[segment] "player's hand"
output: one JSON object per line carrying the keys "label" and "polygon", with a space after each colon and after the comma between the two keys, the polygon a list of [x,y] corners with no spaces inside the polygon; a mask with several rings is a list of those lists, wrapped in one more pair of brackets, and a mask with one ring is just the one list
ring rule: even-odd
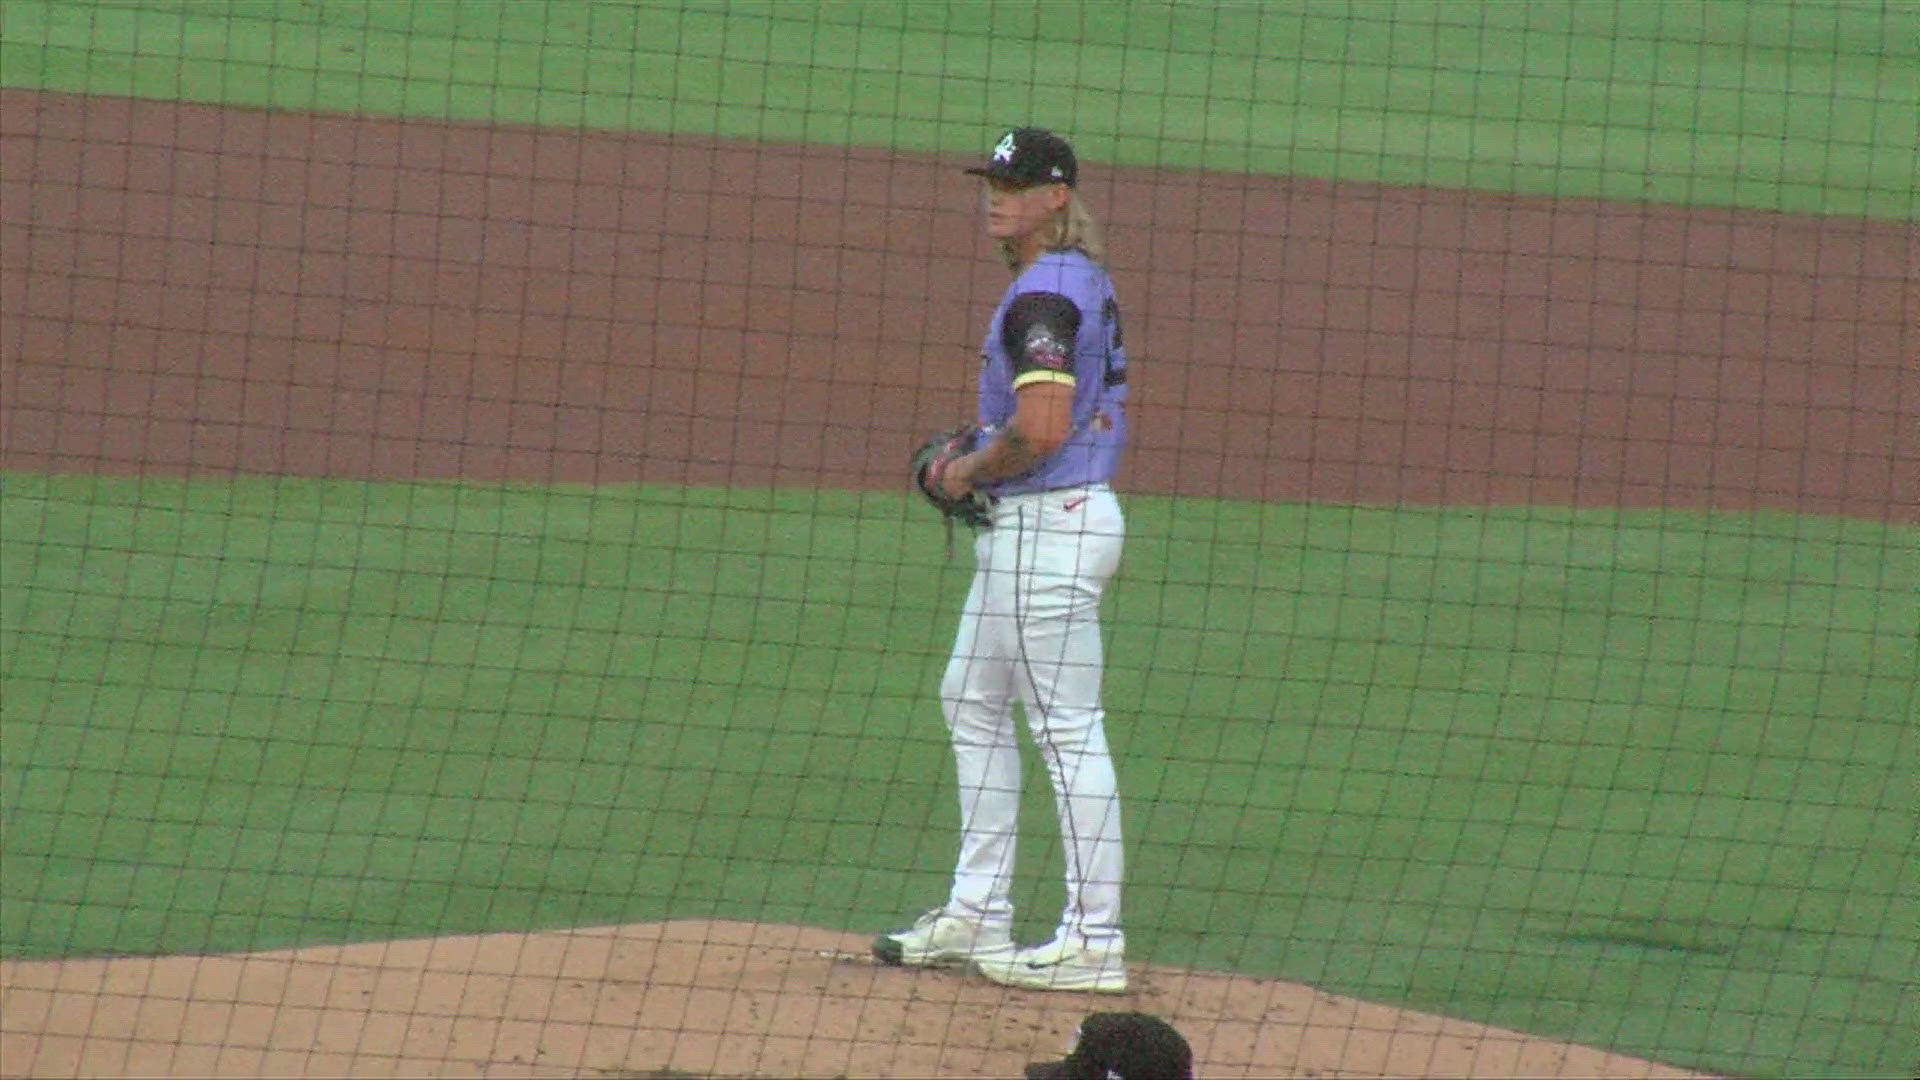
{"label": "player's hand", "polygon": [[980,431],[971,424],[934,434],[915,450],[910,463],[910,474],[913,483],[924,497],[951,522],[957,521],[975,528],[986,527],[990,520],[986,500],[973,490],[970,455],[980,438]]}
{"label": "player's hand", "polygon": [[957,501],[967,498],[973,492],[971,456],[951,460],[940,473],[938,482],[941,490],[948,498]]}

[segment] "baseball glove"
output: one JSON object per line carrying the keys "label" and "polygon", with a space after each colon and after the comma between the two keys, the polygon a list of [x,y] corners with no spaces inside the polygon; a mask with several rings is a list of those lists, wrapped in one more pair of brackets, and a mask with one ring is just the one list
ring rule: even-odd
{"label": "baseball glove", "polygon": [[941,484],[944,473],[951,463],[974,449],[980,433],[979,429],[971,424],[935,433],[921,444],[911,458],[911,477],[917,489],[943,516],[948,526],[950,540],[952,526],[957,523],[975,529],[987,527],[990,523],[987,499],[975,491],[958,498],[948,495]]}

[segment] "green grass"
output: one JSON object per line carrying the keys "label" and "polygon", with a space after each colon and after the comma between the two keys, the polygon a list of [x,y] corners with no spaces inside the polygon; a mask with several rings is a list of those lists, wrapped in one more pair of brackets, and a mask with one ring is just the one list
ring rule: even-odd
{"label": "green grass", "polygon": [[1914,220],[1920,215],[1920,6],[1837,0],[1471,3],[1460,0],[1181,4],[929,2],[532,3],[513,0],[210,3],[199,0],[13,0],[0,7],[0,83],[10,86],[267,107],[855,145],[947,154],[979,154],[996,127],[1030,120],[1068,130],[1091,161],[1687,203]]}
{"label": "green grass", "polygon": [[[259,479],[187,483],[0,475],[0,956],[188,952],[672,917],[729,916],[872,930],[922,908],[943,890],[953,843],[950,762],[931,697],[967,570],[933,555],[933,527],[897,497],[823,492],[531,489]],[[1907,1075],[1920,1057],[1920,759],[1920,534],[1910,527],[1776,515],[1270,506],[1135,498],[1127,567],[1110,600],[1112,724],[1129,808],[1129,925],[1140,960],[1256,972],[1730,1073]],[[1030,120],[1068,130],[1092,162],[1920,219],[1920,6],[1830,2],[1200,4],[133,2],[0,3],[0,86],[262,107],[850,145],[972,156],[1001,124]],[[1047,797],[1032,789],[1020,885],[1027,933],[1042,931],[1059,896]]]}
{"label": "green grass", "polygon": [[[260,478],[194,483],[7,474],[0,502],[0,734],[5,751],[0,946],[9,957],[252,949],[324,941],[715,915],[876,930],[940,895],[952,854],[951,767],[933,698],[967,564],[940,558],[937,527],[895,495],[659,489],[530,489]],[[1798,1075],[1900,1071],[1917,1053],[1910,979],[1920,955],[1915,627],[1920,625],[1920,534],[1910,527],[1777,515],[1304,507],[1133,498],[1127,564],[1109,602],[1112,726],[1129,813],[1129,916],[1139,960],[1261,973],[1728,1072]],[[1025,932],[1044,930],[1059,899],[1049,804],[1035,789],[1020,884]]]}

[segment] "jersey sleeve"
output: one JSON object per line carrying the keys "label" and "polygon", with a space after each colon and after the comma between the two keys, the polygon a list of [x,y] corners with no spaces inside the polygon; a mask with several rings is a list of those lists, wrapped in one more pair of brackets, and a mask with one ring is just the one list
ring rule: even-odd
{"label": "jersey sleeve", "polygon": [[1012,364],[1013,386],[1017,388],[1039,382],[1053,382],[1071,386],[1075,383],[1074,361],[1076,340],[1082,321],[1081,309],[1068,297],[1052,292],[1028,292],[1018,295],[1009,305],[1002,321],[1002,344]]}

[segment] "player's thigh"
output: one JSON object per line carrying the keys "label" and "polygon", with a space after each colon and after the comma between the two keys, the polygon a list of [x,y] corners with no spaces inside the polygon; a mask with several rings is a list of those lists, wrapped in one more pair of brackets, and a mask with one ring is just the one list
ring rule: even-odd
{"label": "player's thigh", "polygon": [[954,641],[940,686],[941,697],[951,703],[966,700],[988,708],[1003,708],[1010,702],[1015,685],[1011,666],[1018,653],[1018,627],[1013,608],[1013,573],[982,567],[975,574],[956,629]]}
{"label": "player's thigh", "polygon": [[1023,617],[1097,619],[1097,609],[1105,588],[1117,570],[1123,545],[1124,525],[1111,492],[1100,491],[1086,497],[1066,500],[1051,499],[1038,507],[1024,524],[1018,592]]}

